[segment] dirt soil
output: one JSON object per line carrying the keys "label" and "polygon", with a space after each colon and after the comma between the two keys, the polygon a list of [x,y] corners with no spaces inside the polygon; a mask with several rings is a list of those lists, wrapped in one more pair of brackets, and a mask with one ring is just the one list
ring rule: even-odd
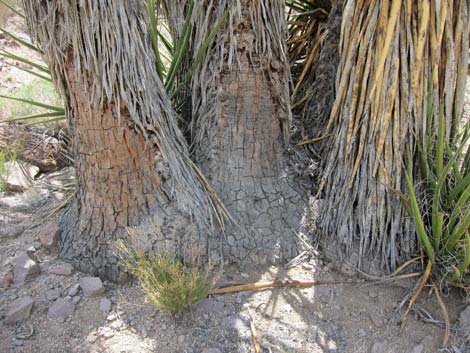
{"label": "dirt soil", "polygon": [[[364,282],[357,284],[327,285],[308,288],[281,288],[256,292],[245,292],[211,297],[194,307],[191,312],[175,317],[164,314],[146,302],[144,294],[136,282],[118,285],[104,281],[105,292],[97,297],[86,297],[81,289],[75,294],[73,288],[86,274],[74,271],[68,275],[52,274],[54,266],[64,265],[55,253],[55,247],[46,248],[38,236],[46,223],[57,222],[60,213],[51,213],[67,199],[63,186],[71,182],[71,169],[38,177],[33,188],[20,193],[0,192],[0,352],[45,352],[106,352],[209,353],[254,352],[251,336],[250,320],[256,329],[262,352],[297,353],[343,352],[394,353],[470,352],[470,348],[463,338],[458,319],[462,312],[470,307],[470,302],[455,290],[443,291],[452,326],[448,348],[441,347],[444,335],[443,317],[435,298],[427,287],[404,325],[400,327],[401,310],[397,310],[405,297],[411,293],[416,280],[405,280],[375,284]],[[217,283],[244,283],[274,280],[347,280],[352,279],[335,272],[330,264],[324,262],[320,253],[313,252],[307,261],[290,269],[279,267],[257,268],[243,272],[226,267]],[[40,273],[23,284],[11,284],[13,260],[15,256],[27,252],[40,265]],[[31,313],[27,318],[12,325],[6,322],[8,308],[15,299],[30,296],[34,301]],[[7,90],[29,80],[24,74],[0,61],[0,87]],[[60,297],[76,303],[72,311],[63,322],[48,315],[49,309]],[[24,35],[24,27],[18,17],[12,17],[8,23],[8,29]],[[22,51],[5,38],[0,40],[0,47],[15,51]],[[111,300],[111,308],[107,307],[105,298]]]}

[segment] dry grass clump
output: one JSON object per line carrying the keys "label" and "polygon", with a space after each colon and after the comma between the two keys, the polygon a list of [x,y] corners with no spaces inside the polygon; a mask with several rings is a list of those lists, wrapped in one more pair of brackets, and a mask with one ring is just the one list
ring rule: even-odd
{"label": "dry grass clump", "polygon": [[209,276],[209,268],[204,270],[194,265],[192,266],[184,264],[173,255],[166,252],[158,254],[151,255],[128,243],[121,242],[119,245],[119,251],[128,271],[138,279],[149,301],[163,312],[174,314],[178,314],[191,308],[193,305],[198,303],[208,296],[214,285]]}

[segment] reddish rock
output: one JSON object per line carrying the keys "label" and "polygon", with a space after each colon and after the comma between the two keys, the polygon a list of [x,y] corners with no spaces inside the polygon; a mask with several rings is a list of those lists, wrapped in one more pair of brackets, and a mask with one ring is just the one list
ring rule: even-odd
{"label": "reddish rock", "polygon": [[49,307],[48,312],[48,316],[49,318],[57,320],[61,322],[65,321],[74,311],[75,309],[75,304],[70,300],[63,298],[59,298]]}
{"label": "reddish rock", "polygon": [[72,265],[68,264],[62,264],[50,268],[49,271],[49,273],[57,275],[67,276],[72,274],[73,269]]}
{"label": "reddish rock", "polygon": [[35,260],[32,259],[28,253],[25,252],[20,254],[13,259],[13,266],[14,284],[22,284],[26,281],[39,275],[40,271],[40,267]]}
{"label": "reddish rock", "polygon": [[100,295],[104,293],[105,289],[100,278],[98,277],[84,277],[80,279],[79,283],[81,288],[83,292],[86,297],[95,297]]}
{"label": "reddish rock", "polygon": [[31,297],[28,296],[17,299],[10,304],[7,311],[6,316],[5,323],[9,324],[13,324],[21,320],[26,319],[30,316],[31,311],[34,302]]}
{"label": "reddish rock", "polygon": [[60,232],[59,225],[55,222],[51,222],[47,224],[41,229],[41,230],[39,234],[39,239],[43,245],[47,248],[51,250],[56,249]]}

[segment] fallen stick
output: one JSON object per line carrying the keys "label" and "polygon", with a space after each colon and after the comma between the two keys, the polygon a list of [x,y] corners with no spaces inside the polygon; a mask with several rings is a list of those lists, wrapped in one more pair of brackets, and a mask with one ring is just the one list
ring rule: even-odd
{"label": "fallen stick", "polygon": [[258,340],[256,329],[254,324],[254,320],[253,316],[249,307],[248,306],[248,311],[250,318],[250,328],[253,344],[254,349],[255,353],[261,353],[261,348],[259,343]]}
{"label": "fallen stick", "polygon": [[228,287],[213,289],[207,294],[211,295],[222,294],[245,291],[254,291],[273,288],[282,287],[311,287],[321,285],[353,284],[364,283],[357,281],[308,281],[290,280],[285,281],[281,281],[261,282],[238,285]]}

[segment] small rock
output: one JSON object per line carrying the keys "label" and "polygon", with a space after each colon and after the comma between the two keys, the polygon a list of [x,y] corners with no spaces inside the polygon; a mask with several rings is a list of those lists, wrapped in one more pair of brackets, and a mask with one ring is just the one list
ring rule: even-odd
{"label": "small rock", "polygon": [[374,298],[378,297],[378,292],[376,290],[372,289],[370,289],[368,293],[370,298]]}
{"label": "small rock", "polygon": [[248,280],[249,276],[247,273],[241,273],[240,276],[244,278],[247,278]]}
{"label": "small rock", "polygon": [[39,239],[43,245],[47,248],[51,250],[56,249],[59,235],[60,233],[60,229],[57,223],[55,222],[50,222],[43,227],[39,233]]}
{"label": "small rock", "polygon": [[424,349],[424,345],[421,343],[417,345],[412,349],[411,353],[423,353]]}
{"label": "small rock", "polygon": [[218,348],[206,348],[201,352],[204,353],[224,353]]}
{"label": "small rock", "polygon": [[379,314],[375,312],[371,312],[369,316],[374,325],[378,328],[380,328],[384,326],[384,321],[380,314]]}
{"label": "small rock", "polygon": [[60,298],[54,302],[49,308],[48,313],[48,317],[52,319],[55,319],[62,322],[64,321],[74,312],[75,308],[75,304],[71,301],[64,298]]}
{"label": "small rock", "polygon": [[114,336],[115,334],[112,330],[108,328],[104,328],[101,333],[101,336],[105,338],[110,338]]}
{"label": "small rock", "polygon": [[372,353],[388,353],[387,348],[387,344],[385,340],[381,340],[383,341],[377,341],[373,343],[369,352]]}
{"label": "small rock", "polygon": [[459,325],[461,330],[468,335],[469,333],[470,335],[470,305],[469,305],[460,313],[459,318]]}
{"label": "small rock", "polygon": [[106,298],[102,298],[100,302],[100,310],[105,313],[109,313],[110,310],[111,312],[111,306],[112,304],[110,300]]}
{"label": "small rock", "polygon": [[24,284],[28,280],[37,276],[40,272],[40,267],[35,260],[34,260],[25,252],[20,254],[13,259],[13,266],[14,282],[17,284]]}
{"label": "small rock", "polygon": [[39,172],[39,168],[30,164],[26,163],[20,163],[16,161],[12,161],[4,163],[4,168],[5,172],[0,176],[4,181],[6,188],[12,191],[16,191],[20,192],[25,190],[29,188],[33,185],[32,182],[34,178]]}
{"label": "small rock", "polygon": [[9,306],[6,315],[5,323],[9,324],[13,324],[21,320],[26,319],[30,316],[31,310],[33,306],[34,302],[31,297],[27,296],[14,300]]}
{"label": "small rock", "polygon": [[91,334],[87,337],[87,341],[88,343],[92,343],[96,342],[97,338],[97,336],[93,334]]}
{"label": "small rock", "polygon": [[74,296],[72,299],[73,304],[77,305],[80,301],[81,299],[81,297],[77,295],[78,296]]}
{"label": "small rock", "polygon": [[111,314],[107,316],[106,319],[108,321],[112,321],[117,319],[117,315],[115,314]]}
{"label": "small rock", "polygon": [[49,271],[50,274],[60,275],[64,276],[67,276],[72,274],[73,269],[72,265],[68,264],[61,264],[63,265],[58,265],[50,268]]}
{"label": "small rock", "polygon": [[13,224],[9,225],[5,225],[0,228],[0,238],[16,238],[20,236],[24,232],[25,228],[25,226],[20,224]]}
{"label": "small rock", "polygon": [[0,288],[6,289],[7,288],[12,284],[14,279],[13,273],[10,269],[10,271],[6,273],[2,279],[0,281]]}
{"label": "small rock", "polygon": [[69,296],[73,297],[77,295],[79,291],[80,287],[80,284],[76,284],[74,285],[69,289],[68,294]]}
{"label": "small rock", "polygon": [[119,319],[115,320],[110,324],[110,326],[111,328],[119,330],[123,326],[123,322]]}
{"label": "small rock", "polygon": [[52,301],[53,301],[59,298],[61,294],[61,289],[57,288],[55,289],[53,289],[46,292],[46,296],[47,300]]}
{"label": "small rock", "polygon": [[86,297],[95,297],[100,295],[104,293],[105,289],[101,280],[99,277],[84,277],[80,279],[80,288],[81,286],[83,292]]}
{"label": "small rock", "polygon": [[332,341],[329,341],[328,344],[328,352],[331,353],[336,353],[338,350],[336,342]]}
{"label": "small rock", "polygon": [[178,343],[181,345],[183,344],[186,338],[185,335],[179,335],[177,339]]}

